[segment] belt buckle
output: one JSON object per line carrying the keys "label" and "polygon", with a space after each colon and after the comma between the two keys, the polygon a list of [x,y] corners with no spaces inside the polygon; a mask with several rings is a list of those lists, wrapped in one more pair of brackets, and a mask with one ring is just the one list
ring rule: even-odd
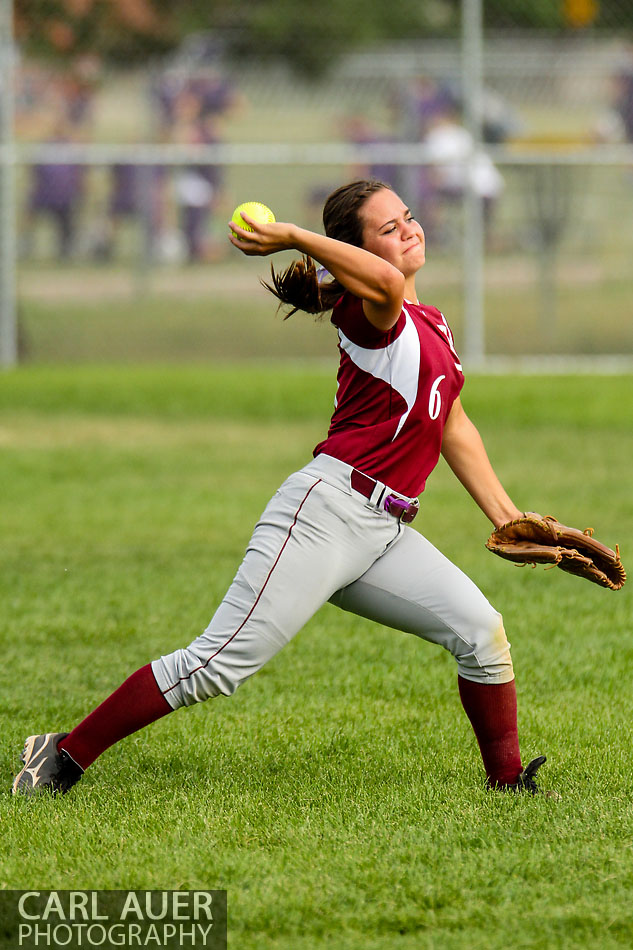
{"label": "belt buckle", "polygon": [[411,523],[416,516],[419,510],[419,501],[416,499],[409,501],[390,494],[386,498],[384,504],[385,510],[399,519],[402,523]]}

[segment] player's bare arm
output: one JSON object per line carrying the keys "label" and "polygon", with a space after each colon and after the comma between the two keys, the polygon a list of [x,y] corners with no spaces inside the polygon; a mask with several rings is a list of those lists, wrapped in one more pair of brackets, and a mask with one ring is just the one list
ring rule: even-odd
{"label": "player's bare arm", "polygon": [[350,292],[363,300],[365,315],[372,324],[385,332],[395,324],[401,311],[405,293],[405,276],[397,267],[372,252],[288,223],[279,222],[262,224],[243,214],[244,218],[253,229],[250,233],[231,222],[230,242],[248,256],[267,256],[282,250],[296,250],[311,257],[318,262]]}
{"label": "player's bare arm", "polygon": [[444,430],[442,444],[442,454],[457,477],[492,523],[497,527],[509,521],[522,516],[523,512],[519,510],[504,489],[490,462],[482,439],[477,429],[467,415],[458,396],[451,409]]}

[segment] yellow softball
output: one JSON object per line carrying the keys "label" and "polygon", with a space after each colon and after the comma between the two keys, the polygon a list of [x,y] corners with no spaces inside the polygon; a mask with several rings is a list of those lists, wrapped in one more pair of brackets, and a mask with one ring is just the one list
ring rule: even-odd
{"label": "yellow softball", "polygon": [[240,213],[244,212],[252,218],[261,223],[272,223],[276,221],[275,216],[271,209],[262,203],[255,201],[251,201],[239,204],[234,211],[232,217],[231,221],[248,232],[253,230],[242,217]]}

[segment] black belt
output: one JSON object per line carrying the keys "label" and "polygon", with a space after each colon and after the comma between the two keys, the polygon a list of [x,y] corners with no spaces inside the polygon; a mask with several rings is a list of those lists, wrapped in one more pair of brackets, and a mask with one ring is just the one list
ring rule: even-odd
{"label": "black belt", "polygon": [[[384,499],[380,498],[377,503],[377,508],[381,503],[386,511],[405,523],[409,523],[413,521],[419,510],[419,503],[417,499],[410,500],[388,493]],[[365,497],[370,499],[378,483],[377,480],[353,468],[351,474],[351,487]]]}

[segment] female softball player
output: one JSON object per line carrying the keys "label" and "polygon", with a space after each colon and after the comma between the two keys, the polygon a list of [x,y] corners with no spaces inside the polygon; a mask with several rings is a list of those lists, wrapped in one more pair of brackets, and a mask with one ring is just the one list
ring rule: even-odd
{"label": "female softball player", "polygon": [[535,773],[545,759],[540,756],[523,769],[519,749],[513,667],[501,617],[472,582],[410,525],[418,512],[418,497],[441,454],[495,527],[521,515],[497,479],[479,435],[459,401],[464,375],[443,313],[418,301],[415,280],[425,261],[425,232],[391,187],[377,181],[357,181],[336,190],[325,202],[323,236],[289,223],[259,223],[245,215],[252,232],[231,223],[230,242],[244,254],[264,256],[292,248],[304,255],[281,274],[273,273],[272,293],[295,310],[332,313],[331,320],[338,332],[340,361],[335,409],[327,436],[314,450],[313,459],[283,483],[262,514],[234,580],[205,632],[188,645],[139,669],[71,732],[28,737],[23,754],[24,766],[14,781],[13,792],[29,794],[42,789],[65,793],[88,767],[107,747],[174,710],[221,694],[230,695],[280,650],[325,602],[441,645],[456,658],[460,698],[479,743],[489,788],[536,793]]}

